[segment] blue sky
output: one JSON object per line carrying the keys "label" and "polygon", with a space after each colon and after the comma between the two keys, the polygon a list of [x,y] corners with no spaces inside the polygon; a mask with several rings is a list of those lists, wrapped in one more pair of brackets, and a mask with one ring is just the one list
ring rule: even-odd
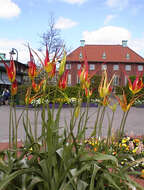
{"label": "blue sky", "polygon": [[47,31],[50,14],[54,14],[56,26],[55,27],[61,30],[61,35],[67,44],[72,50],[76,48],[80,45],[80,40],[83,39],[86,41],[86,44],[121,44],[121,40],[128,40],[128,46],[138,53],[144,57],[144,24],[143,20],[144,16],[144,0],[0,0],[0,52],[7,53],[7,57],[9,56],[8,53],[12,48],[16,48],[19,53],[19,60],[25,63],[28,61],[29,57],[28,51],[24,44],[29,43],[32,48],[37,49],[41,46],[40,41],[40,36],[42,33]]}

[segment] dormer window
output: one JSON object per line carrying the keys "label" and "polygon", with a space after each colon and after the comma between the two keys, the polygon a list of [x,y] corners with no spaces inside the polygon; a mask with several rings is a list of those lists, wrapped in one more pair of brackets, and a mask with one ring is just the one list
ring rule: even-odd
{"label": "dormer window", "polygon": [[102,57],[104,59],[106,59],[106,54],[107,53],[103,52]]}
{"label": "dormer window", "polygon": [[84,58],[83,57],[81,52],[80,51],[79,58],[80,59]]}
{"label": "dormer window", "polygon": [[130,59],[130,56],[127,52],[126,57],[126,59]]}

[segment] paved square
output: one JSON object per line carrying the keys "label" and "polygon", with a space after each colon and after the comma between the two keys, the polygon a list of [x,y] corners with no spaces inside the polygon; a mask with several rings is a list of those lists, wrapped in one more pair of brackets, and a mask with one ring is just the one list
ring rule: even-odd
{"label": "paved square", "polygon": [[[126,133],[130,135],[139,136],[144,135],[144,108],[140,108],[132,107],[129,113],[126,123],[125,129]],[[9,106],[0,106],[0,142],[3,142],[8,141],[9,125]],[[89,115],[90,117],[87,123],[87,134],[86,132],[87,137],[90,135],[94,125],[98,108],[89,108]],[[66,120],[69,127],[69,125],[70,117],[72,109],[73,108],[63,108],[61,112],[60,127],[64,127],[65,126],[65,122]],[[113,127],[115,130],[119,127],[122,116],[123,111],[122,113],[120,106],[118,106],[116,111],[115,114],[113,125]],[[102,129],[103,136],[107,136],[108,120],[107,113],[108,113],[111,118],[111,113],[112,113],[110,109],[107,109],[107,112],[105,115],[104,121]],[[25,135],[24,136],[23,122],[21,118],[18,129],[18,138],[23,140]],[[29,108],[29,117],[32,127],[33,128],[35,120],[34,117],[34,109]],[[38,120],[38,132],[40,135],[42,119],[41,118],[41,109],[39,109]],[[22,112],[23,108],[16,108],[17,118],[19,117]],[[77,128],[74,128],[75,132],[77,131]],[[24,112],[23,117],[26,116]],[[58,109],[55,109],[55,114],[57,110]],[[83,112],[85,108],[82,108]]]}

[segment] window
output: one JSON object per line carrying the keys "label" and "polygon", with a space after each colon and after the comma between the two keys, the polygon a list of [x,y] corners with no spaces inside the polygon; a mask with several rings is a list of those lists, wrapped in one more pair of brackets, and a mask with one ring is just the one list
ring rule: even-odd
{"label": "window", "polygon": [[127,77],[125,75],[125,87],[127,85],[128,81]]}
{"label": "window", "polygon": [[113,68],[113,70],[119,70],[119,65],[114,65]]}
{"label": "window", "polygon": [[80,70],[81,66],[81,64],[77,64],[77,69]]}
{"label": "window", "polygon": [[68,79],[67,84],[70,85],[71,85],[71,74],[68,74]]}
{"label": "window", "polygon": [[113,83],[114,86],[118,86],[119,84],[119,76],[116,75],[114,78]]}
{"label": "window", "polygon": [[79,58],[81,60],[83,58],[82,53],[80,51]]}
{"label": "window", "polygon": [[138,71],[143,71],[143,65],[138,65]]}
{"label": "window", "polygon": [[104,59],[106,59],[106,54],[107,53],[103,52],[102,57]]}
{"label": "window", "polygon": [[102,65],[102,70],[106,70],[107,69],[107,65],[105,64]]}
{"label": "window", "polygon": [[77,76],[77,84],[80,84],[80,79],[78,75]]}
{"label": "window", "polygon": [[126,71],[131,71],[131,65],[126,65],[125,68]]}
{"label": "window", "polygon": [[126,57],[126,59],[130,59],[130,56],[127,52]]}
{"label": "window", "polygon": [[89,66],[89,70],[95,70],[95,65],[94,64],[90,64]]}
{"label": "window", "polygon": [[10,85],[11,84],[6,73],[3,72],[2,74],[2,78],[3,82],[7,85]]}
{"label": "window", "polygon": [[21,80],[21,76],[18,76],[17,74],[16,79],[18,82],[23,82]]}
{"label": "window", "polygon": [[66,70],[70,70],[71,68],[71,64],[66,64]]}

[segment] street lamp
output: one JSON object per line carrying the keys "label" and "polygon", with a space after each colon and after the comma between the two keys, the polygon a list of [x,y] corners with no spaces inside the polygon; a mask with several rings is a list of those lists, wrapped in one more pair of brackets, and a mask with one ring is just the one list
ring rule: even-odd
{"label": "street lamp", "polygon": [[[16,61],[18,61],[18,53],[17,49],[13,48],[12,49],[9,53],[10,55],[14,55],[17,54]],[[15,52],[16,52],[16,53],[15,54]]]}

